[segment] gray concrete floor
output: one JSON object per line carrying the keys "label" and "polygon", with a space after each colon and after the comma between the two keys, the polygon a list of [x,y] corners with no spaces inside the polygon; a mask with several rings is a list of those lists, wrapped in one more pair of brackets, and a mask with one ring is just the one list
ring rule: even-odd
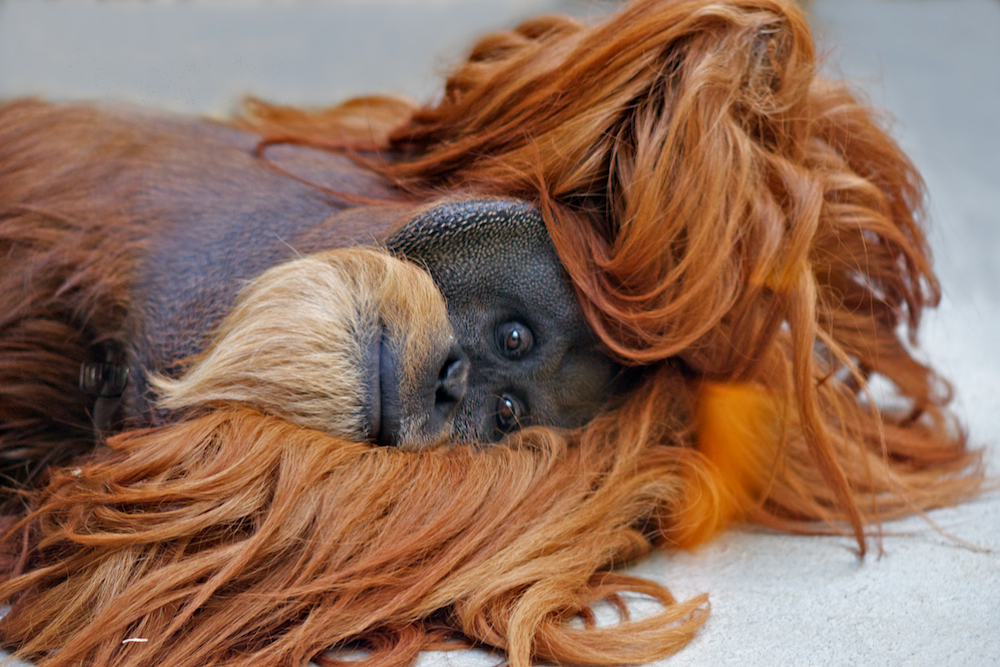
{"label": "gray concrete floor", "polygon": [[[324,104],[361,93],[399,92],[424,100],[434,96],[440,75],[477,32],[512,25],[518,18],[548,11],[592,13],[609,5],[581,0],[333,0],[279,3],[214,1],[134,3],[0,1],[0,97],[35,94],[54,99],[99,98],[127,101],[186,112],[227,113],[245,93],[293,104]],[[663,582],[680,597],[710,591],[713,609],[709,622],[689,647],[665,663],[675,666],[728,665],[1000,665],[1000,496],[995,494],[962,507],[930,513],[940,533],[919,517],[886,525],[885,554],[859,560],[846,539],[793,537],[734,530],[694,553],[656,555],[635,565],[631,571]],[[928,357],[956,384],[956,405],[975,443],[987,448],[992,475],[1000,475],[1000,245],[1000,3],[996,0],[815,0],[812,11],[831,75],[854,79],[871,101],[895,117],[895,134],[926,176],[933,227],[931,237],[946,296],[940,309],[927,318],[923,338]],[[496,665],[496,655],[468,651],[423,654],[419,667]]]}

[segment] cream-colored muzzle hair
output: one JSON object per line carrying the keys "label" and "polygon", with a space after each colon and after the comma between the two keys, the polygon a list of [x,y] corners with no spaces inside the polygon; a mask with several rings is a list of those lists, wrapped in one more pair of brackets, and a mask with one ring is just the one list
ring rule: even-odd
{"label": "cream-colored muzzle hair", "polygon": [[[237,305],[218,330],[211,345],[178,380],[155,376],[150,382],[160,394],[159,406],[173,411],[206,403],[233,402],[247,403],[301,425],[355,441],[363,441],[370,436],[365,401],[371,387],[372,347],[377,353],[382,334],[400,353],[400,398],[404,404],[419,387],[416,378],[429,359],[455,342],[443,299],[429,276],[416,266],[369,247],[330,251],[297,259],[272,268],[244,288]],[[403,419],[400,445],[412,449],[449,436],[450,432],[428,433],[424,428],[426,415],[412,414]]]}

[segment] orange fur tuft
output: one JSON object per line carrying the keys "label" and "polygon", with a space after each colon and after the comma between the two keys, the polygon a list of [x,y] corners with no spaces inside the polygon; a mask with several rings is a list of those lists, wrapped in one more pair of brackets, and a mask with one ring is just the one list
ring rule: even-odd
{"label": "orange fur tuft", "polygon": [[779,461],[783,417],[780,402],[762,386],[743,383],[725,383],[703,382],[697,390],[694,420],[698,451],[703,457],[702,466],[687,470],[685,496],[680,504],[675,523],[670,532],[670,541],[684,548],[692,548],[707,541],[733,523],[744,520],[751,508],[759,507],[765,497],[768,483]]}

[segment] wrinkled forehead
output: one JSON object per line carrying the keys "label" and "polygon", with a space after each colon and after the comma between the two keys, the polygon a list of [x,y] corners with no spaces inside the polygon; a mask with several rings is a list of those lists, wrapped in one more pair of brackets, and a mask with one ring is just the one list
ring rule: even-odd
{"label": "wrinkled forehead", "polygon": [[583,315],[551,241],[539,210],[531,204],[514,200],[474,200],[443,203],[417,216],[386,241],[387,248],[426,268],[444,295],[450,312],[458,313],[465,309],[489,307],[531,314],[533,319],[547,320],[550,326],[565,327],[567,331],[588,331]]}

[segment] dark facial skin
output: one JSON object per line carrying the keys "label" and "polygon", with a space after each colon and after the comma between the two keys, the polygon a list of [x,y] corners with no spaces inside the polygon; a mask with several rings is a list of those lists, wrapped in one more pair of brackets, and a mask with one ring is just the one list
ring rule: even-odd
{"label": "dark facial skin", "polygon": [[486,443],[498,441],[509,433],[532,424],[574,428],[583,424],[607,401],[620,367],[604,355],[588,328],[537,210],[526,203],[510,200],[456,201],[439,205],[409,223],[387,240],[388,248],[426,267],[445,297],[451,324],[470,362],[467,390],[453,422],[458,438]]}
{"label": "dark facial skin", "polygon": [[[622,369],[601,350],[586,322],[553,247],[538,209],[517,200],[458,200],[427,206],[385,240],[386,248],[428,270],[445,299],[460,351],[441,350],[442,361],[423,369],[428,393],[420,403],[443,428],[450,418],[455,440],[485,443],[499,442],[508,434],[530,425],[575,428],[592,418],[608,400]],[[220,244],[200,244],[175,236],[185,252],[157,250],[156,301],[162,304],[144,321],[145,329],[159,340],[157,357],[164,360],[197,353],[203,337],[192,336],[193,330],[207,331],[208,323],[189,314],[209,301],[232,303],[238,283],[283,260],[290,250],[269,234],[246,235],[247,229],[223,235]],[[372,397],[381,415],[371,439],[381,445],[396,445],[395,426],[404,419],[407,408],[393,389],[391,369],[400,363],[384,346],[381,360],[372,359],[371,368],[382,368],[379,397]],[[304,253],[322,249],[329,235],[294,244]],[[178,329],[165,312],[184,313],[184,326]],[[186,276],[194,285],[164,279],[169,275]],[[223,266],[238,268],[229,278],[217,275]],[[224,265],[210,256],[226,257]]]}

